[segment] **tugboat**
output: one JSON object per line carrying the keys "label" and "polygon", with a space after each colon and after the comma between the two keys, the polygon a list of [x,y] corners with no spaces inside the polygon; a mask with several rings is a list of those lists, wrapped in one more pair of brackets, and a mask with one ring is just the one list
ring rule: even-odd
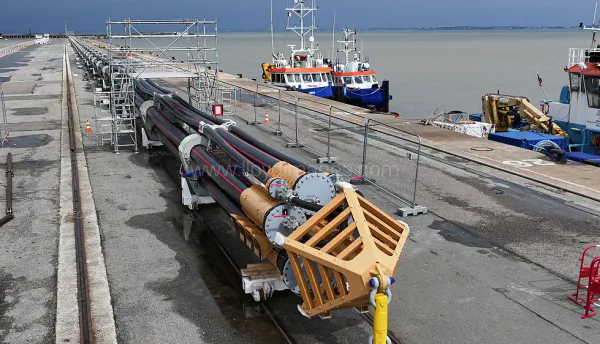
{"label": "tugboat", "polygon": [[[324,98],[333,98],[332,79],[330,61],[324,58],[318,51],[318,43],[316,46],[313,34],[316,27],[314,14],[319,9],[314,6],[314,0],[311,6],[307,7],[304,0],[296,0],[293,8],[286,8],[288,15],[288,23],[285,29],[295,32],[300,38],[300,44],[299,49],[295,49],[296,45],[288,45],[291,52],[290,58],[286,58],[283,53],[273,53],[273,63],[262,63],[263,78],[266,83],[276,86],[305,93]],[[305,19],[308,15],[312,18],[310,26],[305,27]],[[300,26],[290,24],[296,16]]]}
{"label": "tugboat", "polygon": [[389,94],[389,81],[385,80],[380,86],[375,71],[371,69],[368,58],[362,59],[362,52],[356,50],[356,32],[345,28],[343,31],[343,37],[338,42],[341,48],[336,51],[344,53],[345,59],[345,64],[341,64],[337,60],[332,73],[333,78],[335,99],[342,102],[362,107],[384,112],[389,112],[389,102],[392,98]]}
{"label": "tugboat", "polygon": [[564,69],[568,76],[569,84],[563,87],[559,100],[545,100],[541,102],[541,109],[558,124],[561,128],[567,132],[570,139],[569,147],[571,151],[566,153],[569,159],[598,166],[600,165],[600,45],[597,45],[596,34],[600,30],[598,26],[586,27],[581,22],[580,29],[593,32],[590,48],[570,48],[568,63]]}

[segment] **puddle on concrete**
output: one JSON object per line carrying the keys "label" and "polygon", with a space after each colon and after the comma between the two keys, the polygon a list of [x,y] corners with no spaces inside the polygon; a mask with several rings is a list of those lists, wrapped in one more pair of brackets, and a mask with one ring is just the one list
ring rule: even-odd
{"label": "puddle on concrete", "polygon": [[49,168],[58,166],[59,162],[57,161],[32,160],[31,160],[26,161],[21,161],[13,163],[13,168],[15,175],[26,175],[34,177],[39,177],[44,172],[48,171]]}
{"label": "puddle on concrete", "polygon": [[12,77],[4,77],[0,76],[0,83],[7,82],[9,82],[11,78]]}
{"label": "puddle on concrete", "polygon": [[40,147],[45,145],[52,141],[52,137],[46,134],[38,134],[34,135],[14,136],[9,137],[9,142],[5,146],[6,149],[8,147],[13,148],[27,148]]}
{"label": "puddle on concrete", "polygon": [[227,323],[228,331],[211,333],[215,342],[219,341],[230,342],[232,336],[246,343],[260,343],[266,341],[273,343],[283,343],[282,339],[266,316],[260,316],[247,318],[244,314],[244,304],[249,300],[241,289],[241,280],[215,242],[213,237],[199,222],[187,222],[190,226],[184,226],[184,217],[190,216],[183,211],[175,211],[171,209],[161,213],[144,214],[131,217],[125,224],[144,229],[154,234],[158,240],[176,252],[175,260],[180,264],[179,275],[173,280],[158,280],[147,283],[147,288],[162,296],[162,299],[170,301],[174,311],[193,322],[201,331],[207,331],[214,324],[200,310],[207,308],[207,300],[217,306],[221,317]]}
{"label": "puddle on concrete", "polygon": [[475,236],[466,231],[461,229],[455,225],[450,222],[446,221],[442,221],[436,220],[428,227],[432,229],[438,230],[440,235],[444,237],[447,241],[456,243],[461,244],[465,246],[471,247],[486,248],[490,248],[490,246],[487,242],[482,239]]}
{"label": "puddle on concrete", "polygon": [[15,108],[9,109],[13,112],[10,114],[17,116],[27,116],[42,115],[48,113],[48,107],[29,107],[25,108]]}

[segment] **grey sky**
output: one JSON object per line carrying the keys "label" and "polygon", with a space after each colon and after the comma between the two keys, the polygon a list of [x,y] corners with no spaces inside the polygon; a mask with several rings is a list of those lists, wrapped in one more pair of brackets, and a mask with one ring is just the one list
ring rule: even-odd
{"label": "grey sky", "polygon": [[[533,26],[576,25],[580,22],[592,23],[595,0],[318,0],[318,24],[325,29],[332,26],[333,10],[337,11],[337,26],[354,26],[359,29],[373,27],[417,27],[467,25],[479,26],[508,25]],[[61,32],[64,27],[64,20],[68,20],[70,29],[81,32],[87,31],[102,32],[106,18],[121,19],[127,17],[134,19],[178,19],[186,17],[193,18],[218,18],[220,29],[269,29],[269,0],[0,0],[0,33],[25,32],[30,28],[35,32]],[[294,0],[274,0],[275,26],[280,28],[284,26],[286,5],[292,4]]]}

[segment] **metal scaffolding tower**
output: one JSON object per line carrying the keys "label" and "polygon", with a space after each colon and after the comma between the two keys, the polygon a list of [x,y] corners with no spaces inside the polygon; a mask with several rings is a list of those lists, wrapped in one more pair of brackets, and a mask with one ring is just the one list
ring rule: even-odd
{"label": "metal scaffolding tower", "polygon": [[217,21],[192,19],[176,20],[133,20],[113,21],[109,19],[106,23],[111,79],[110,103],[112,122],[112,142],[116,153],[122,147],[133,147],[137,151],[135,92],[134,88],[135,80],[139,78],[159,80],[168,78],[170,83],[175,84],[187,81],[189,103],[203,109],[209,109],[223,99],[218,80]]}

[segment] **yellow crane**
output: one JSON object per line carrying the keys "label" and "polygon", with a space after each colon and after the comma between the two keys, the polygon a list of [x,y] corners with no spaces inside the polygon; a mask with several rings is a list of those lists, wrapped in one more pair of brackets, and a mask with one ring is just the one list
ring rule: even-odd
{"label": "yellow crane", "polygon": [[482,97],[483,117],[483,121],[495,124],[495,132],[505,132],[523,119],[527,119],[542,132],[564,137],[568,137],[568,134],[560,128],[557,124],[553,123],[551,118],[546,115],[540,110],[530,103],[527,98],[514,96],[495,94],[487,94]]}

